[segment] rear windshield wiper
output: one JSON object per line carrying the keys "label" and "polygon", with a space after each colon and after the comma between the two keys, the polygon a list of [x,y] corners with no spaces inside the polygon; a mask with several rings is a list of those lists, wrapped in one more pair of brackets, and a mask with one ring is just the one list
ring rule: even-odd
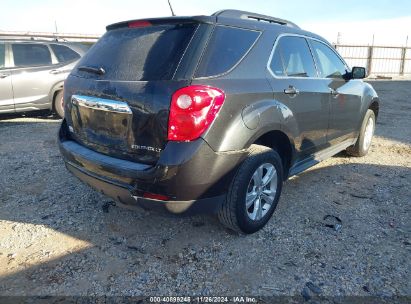
{"label": "rear windshield wiper", "polygon": [[94,73],[100,75],[101,75],[105,74],[105,70],[101,67],[95,68],[97,67],[84,66],[80,66],[78,69],[78,70],[87,72]]}

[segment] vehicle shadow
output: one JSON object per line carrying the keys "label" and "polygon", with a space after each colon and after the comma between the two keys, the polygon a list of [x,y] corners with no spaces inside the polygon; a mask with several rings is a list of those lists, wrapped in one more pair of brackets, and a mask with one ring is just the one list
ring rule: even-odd
{"label": "vehicle shadow", "polygon": [[57,120],[61,120],[61,119],[58,115],[53,112],[49,110],[43,110],[39,111],[34,111],[30,112],[5,114],[4,113],[0,114],[0,123],[4,122],[15,123],[21,123],[25,121],[23,120],[26,120],[32,123],[37,121],[38,122],[44,122],[48,121],[48,120],[53,122]]}
{"label": "vehicle shadow", "polygon": [[[1,268],[0,295],[123,295],[170,294],[176,292],[199,294],[203,287],[194,284],[188,289],[179,289],[175,284],[177,274],[185,269],[194,269],[201,272],[210,267],[215,270],[211,290],[219,290],[217,286],[228,281],[224,287],[228,293],[241,289],[245,283],[256,289],[258,280],[268,280],[262,275],[267,267],[273,270],[273,280],[281,282],[283,274],[277,277],[278,267],[284,267],[283,263],[298,256],[297,252],[305,255],[310,250],[305,243],[307,238],[317,247],[332,241],[334,250],[323,252],[324,258],[339,264],[337,251],[344,255],[350,252],[351,242],[360,248],[378,247],[388,240],[394,250],[393,239],[402,240],[406,238],[405,233],[388,227],[387,209],[396,226],[401,227],[407,223],[406,209],[411,195],[411,169],[405,167],[359,164],[319,165],[286,182],[283,195],[276,212],[266,228],[252,236],[240,236],[224,229],[213,216],[178,217],[170,214],[147,211],[132,211],[114,206],[111,200],[100,195],[67,173],[61,164],[61,159],[57,159],[54,165],[61,171],[60,178],[19,186],[21,191],[10,189],[1,193],[0,220],[5,231],[1,232],[0,253]],[[325,215],[336,215],[342,219],[343,229],[340,236],[322,223]],[[185,273],[187,280],[194,282],[205,279],[196,270]],[[259,259],[271,259],[271,264],[258,263],[255,259],[256,252],[249,248],[259,248]],[[254,267],[253,274],[247,273],[239,276],[236,270],[240,267]],[[334,242],[335,237],[344,239],[348,242]],[[407,254],[399,246],[396,254]],[[298,273],[298,268],[288,270],[291,274]],[[230,253],[238,255],[238,259],[230,259]],[[267,239],[271,240],[271,247],[267,247]],[[276,253],[276,258],[272,259],[273,249]]]}

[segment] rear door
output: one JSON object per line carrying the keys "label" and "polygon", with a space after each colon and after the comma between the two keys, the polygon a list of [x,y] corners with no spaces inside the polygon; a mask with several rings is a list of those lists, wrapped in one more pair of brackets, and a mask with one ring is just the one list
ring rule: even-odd
{"label": "rear door", "polygon": [[4,43],[0,43],[0,113],[9,112],[14,112],[14,108],[13,93],[11,79],[11,73],[9,69],[6,64],[6,55],[8,46]]}
{"label": "rear door", "polygon": [[325,84],[318,76],[310,50],[308,43],[304,37],[294,35],[290,36],[285,36],[277,37],[269,67],[271,74],[270,81],[274,91],[274,98],[282,103],[289,108],[292,114],[289,118],[292,122],[288,125],[294,129],[288,130],[295,138],[295,145],[300,159],[312,154],[324,147],[326,143],[326,138],[328,126],[329,110],[329,91]]}
{"label": "rear door", "polygon": [[29,110],[49,107],[50,103],[49,96],[50,91],[56,77],[52,72],[53,66],[52,57],[49,49],[46,44],[34,43],[27,43],[12,43],[11,48],[14,65],[12,72],[12,80],[14,95],[14,101],[16,110],[20,110],[25,109]]}
{"label": "rear door", "polygon": [[330,93],[330,116],[329,127],[327,137],[328,141],[332,144],[338,143],[346,139],[355,137],[360,119],[360,114],[362,90],[362,80],[345,80],[344,77],[349,68],[336,53],[333,49],[324,43],[316,40],[311,40],[310,42],[320,75],[326,83]]}
{"label": "rear door", "polygon": [[176,90],[190,84],[191,77],[175,76],[182,65],[188,70],[188,66],[196,64],[197,57],[189,47],[190,43],[197,47],[201,44],[193,37],[201,32],[198,23],[177,23],[152,25],[146,21],[129,25],[125,24],[110,30],[85,54],[65,82],[65,115],[74,140],[96,151],[119,158],[152,164],[156,162],[167,141],[168,120],[171,97]]}

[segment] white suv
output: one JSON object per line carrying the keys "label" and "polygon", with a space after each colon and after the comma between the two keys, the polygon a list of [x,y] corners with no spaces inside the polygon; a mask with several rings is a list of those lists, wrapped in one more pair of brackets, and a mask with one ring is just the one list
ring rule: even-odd
{"label": "white suv", "polygon": [[64,117],[64,109],[62,105],[62,95],[63,83],[66,78],[79,59],[84,55],[88,48],[87,46],[79,43],[65,43],[53,41],[13,40],[0,40],[0,113],[26,112],[27,111],[47,109],[54,110],[59,116]]}

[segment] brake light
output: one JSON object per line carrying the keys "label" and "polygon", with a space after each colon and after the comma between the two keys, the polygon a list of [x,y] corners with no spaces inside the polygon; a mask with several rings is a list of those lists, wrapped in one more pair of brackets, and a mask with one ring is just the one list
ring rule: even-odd
{"label": "brake light", "polygon": [[190,141],[198,138],[204,133],[216,117],[225,99],[225,95],[223,91],[217,88],[201,85],[193,85],[177,90],[172,96],[169,119],[168,126],[168,140],[175,141]]}
{"label": "brake light", "polygon": [[138,20],[136,21],[132,21],[128,23],[128,27],[131,28],[135,28],[151,26],[152,24],[150,22],[142,20]]}

